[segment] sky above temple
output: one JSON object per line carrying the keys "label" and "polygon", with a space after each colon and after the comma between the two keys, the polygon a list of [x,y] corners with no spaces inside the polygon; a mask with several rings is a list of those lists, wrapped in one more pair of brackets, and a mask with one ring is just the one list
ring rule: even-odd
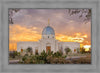
{"label": "sky above temple", "polygon": [[39,41],[37,40],[41,39],[42,32],[43,28],[47,26],[48,24],[48,19],[51,21],[49,21],[51,28],[52,26],[55,31],[55,35],[57,40],[69,42],[78,42],[84,45],[91,45],[91,21],[85,22],[84,19],[86,17],[79,18],[79,14],[75,14],[71,16],[70,15],[67,10],[68,9],[19,9],[21,10],[16,13],[14,13],[13,18],[14,24],[9,24],[9,50],[16,50],[17,48],[17,42],[22,41]]}

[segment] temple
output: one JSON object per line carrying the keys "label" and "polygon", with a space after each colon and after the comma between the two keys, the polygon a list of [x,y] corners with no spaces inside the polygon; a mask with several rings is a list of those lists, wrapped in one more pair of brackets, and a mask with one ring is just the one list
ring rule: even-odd
{"label": "temple", "polygon": [[65,54],[65,50],[66,48],[70,48],[72,53],[76,53],[79,51],[76,51],[80,49],[80,43],[76,42],[62,42],[58,40],[55,39],[56,35],[55,37],[55,33],[54,29],[50,26],[49,19],[48,21],[48,25],[43,29],[42,34],[42,38],[37,42],[32,41],[34,42],[18,42],[17,45],[17,51],[19,52],[23,52],[24,51],[29,47],[31,47],[33,51],[33,53],[34,55],[37,51],[39,54],[44,50],[46,52],[51,51],[55,52],[59,51],[59,50],[63,52],[63,54]]}

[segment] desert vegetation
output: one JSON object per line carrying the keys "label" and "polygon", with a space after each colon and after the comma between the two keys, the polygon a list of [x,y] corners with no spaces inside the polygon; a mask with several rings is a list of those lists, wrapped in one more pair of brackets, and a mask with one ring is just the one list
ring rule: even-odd
{"label": "desert vegetation", "polygon": [[[20,52],[16,52],[16,51],[12,53],[9,54],[9,60],[20,60],[16,63],[19,64],[91,64],[91,54],[89,53],[84,53],[83,55],[83,51],[82,53],[71,54],[67,53],[70,52],[70,49],[68,48],[65,49],[66,53],[64,56],[62,52],[60,51],[62,50],[56,51],[58,52],[53,53],[53,51],[50,52],[49,50],[48,53],[43,50],[39,55],[38,53],[34,55],[33,53],[32,55],[32,49],[31,48],[27,48],[27,52],[26,50],[27,53],[23,55],[22,56]],[[78,56],[84,56],[85,55],[87,57],[81,57],[77,59],[77,58],[72,59],[74,58],[72,58],[71,57]],[[70,57],[69,59],[66,58],[69,57]]]}

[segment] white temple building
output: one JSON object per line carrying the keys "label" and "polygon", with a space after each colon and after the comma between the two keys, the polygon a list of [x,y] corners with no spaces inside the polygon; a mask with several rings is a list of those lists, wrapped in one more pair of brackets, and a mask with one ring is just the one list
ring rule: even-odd
{"label": "white temple building", "polygon": [[60,41],[55,39],[56,35],[55,37],[55,32],[53,28],[49,25],[45,27],[42,32],[42,38],[37,42],[32,41],[34,42],[18,42],[17,45],[17,51],[20,52],[27,49],[29,47],[31,47],[33,51],[33,55],[34,54],[37,52],[40,54],[44,49],[46,53],[47,52],[49,51],[47,50],[51,51],[56,52],[60,50],[64,53],[62,54],[65,54],[65,48],[70,48],[72,52],[73,53],[77,53],[77,49],[80,49],[80,43],[76,42],[60,42]]}

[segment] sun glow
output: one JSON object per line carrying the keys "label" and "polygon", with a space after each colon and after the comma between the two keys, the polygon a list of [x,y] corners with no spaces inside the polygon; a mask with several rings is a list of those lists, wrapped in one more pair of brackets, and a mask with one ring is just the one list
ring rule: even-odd
{"label": "sun glow", "polygon": [[[35,30],[38,28],[34,27],[30,29],[28,29],[28,28],[24,26],[24,27],[20,25],[14,24],[15,25],[10,25],[9,28],[10,29],[9,32],[10,30],[9,35],[9,50],[16,50],[17,48],[17,42],[22,41],[39,41],[37,40],[41,39],[41,34],[40,34]],[[74,34],[70,36],[68,35],[57,33],[56,32],[56,36],[55,34],[57,40],[61,41],[70,42],[79,42],[81,45],[81,43],[84,44],[85,41],[87,43],[89,41],[85,40],[87,38],[87,34],[78,33],[74,33]],[[85,49],[86,47],[86,51],[88,51],[90,46],[88,45],[84,45],[86,46],[82,45],[84,46]]]}
{"label": "sun glow", "polygon": [[[19,25],[17,24],[13,24],[15,25],[10,25],[9,28],[10,29],[9,32],[10,30],[9,35],[9,50],[16,50],[17,48],[17,42],[22,41],[39,41],[37,40],[41,39],[41,34],[37,33],[39,32],[35,30],[39,28],[35,28],[37,27],[30,28],[30,29],[24,26]],[[90,46],[88,46],[90,42],[86,40],[88,36],[86,35],[88,34],[76,33],[72,33],[74,34],[70,36],[68,35],[58,33],[57,32],[55,36],[57,40],[67,42],[80,42],[78,43],[83,44],[84,48],[86,48],[86,51],[88,51]],[[84,45],[85,43],[85,47]]]}
{"label": "sun glow", "polygon": [[[14,12],[14,14],[11,14],[11,15],[13,19],[14,24],[9,24],[9,50],[17,50],[17,42],[24,41],[38,41],[42,38],[41,34],[44,27],[48,25],[46,24],[49,24],[49,26],[53,27],[55,32],[55,36],[56,40],[58,40],[64,42],[77,42],[81,44],[80,48],[84,46],[85,46],[86,50],[88,50],[88,46],[87,48],[86,45],[91,45],[91,21],[90,19],[87,23],[83,22],[84,15],[82,19],[81,18],[77,18],[80,14],[79,12],[79,15],[77,14],[70,16],[70,14],[66,12],[68,10],[66,9],[37,9],[21,9],[17,12]],[[48,19],[49,16],[50,22]],[[10,14],[10,11],[9,12]]]}
{"label": "sun glow", "polygon": [[91,45],[85,45],[83,46],[85,49],[85,51],[89,51],[89,50],[91,47]]}

